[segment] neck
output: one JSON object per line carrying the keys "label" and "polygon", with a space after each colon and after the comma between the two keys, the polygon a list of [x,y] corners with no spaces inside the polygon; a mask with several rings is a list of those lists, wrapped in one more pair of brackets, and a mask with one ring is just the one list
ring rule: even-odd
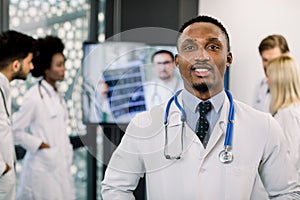
{"label": "neck", "polygon": [[45,81],[51,85],[53,87],[55,91],[57,91],[56,82],[57,81],[54,81],[46,77],[44,77]]}
{"label": "neck", "polygon": [[0,71],[9,81],[10,82],[13,80],[12,75],[12,74],[5,70],[1,70],[3,71]]}
{"label": "neck", "polygon": [[174,78],[174,76],[169,76],[169,77],[165,79],[161,79],[164,83],[168,83],[172,81]]}

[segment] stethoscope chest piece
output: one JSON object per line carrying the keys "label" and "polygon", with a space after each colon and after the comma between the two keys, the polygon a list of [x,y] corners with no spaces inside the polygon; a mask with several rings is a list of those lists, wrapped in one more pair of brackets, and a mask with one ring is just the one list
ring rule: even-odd
{"label": "stethoscope chest piece", "polygon": [[222,150],[219,154],[219,158],[221,163],[227,164],[232,162],[233,160],[233,156],[232,152],[226,149]]}

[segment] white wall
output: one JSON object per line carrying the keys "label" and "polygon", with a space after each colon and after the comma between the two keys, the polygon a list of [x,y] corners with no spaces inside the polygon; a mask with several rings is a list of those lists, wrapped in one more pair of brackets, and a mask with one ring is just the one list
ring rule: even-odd
{"label": "white wall", "polygon": [[255,87],[264,75],[261,62],[260,56],[258,52],[258,45],[263,38],[270,34],[282,34],[287,40],[289,44],[291,54],[299,63],[300,59],[300,25],[299,21],[300,17],[300,11],[299,13],[300,4],[300,0],[250,0],[246,1],[242,0],[199,0],[199,14],[205,14],[215,17],[221,21],[229,33],[234,60],[231,67],[230,82],[230,88],[235,98],[252,105]]}

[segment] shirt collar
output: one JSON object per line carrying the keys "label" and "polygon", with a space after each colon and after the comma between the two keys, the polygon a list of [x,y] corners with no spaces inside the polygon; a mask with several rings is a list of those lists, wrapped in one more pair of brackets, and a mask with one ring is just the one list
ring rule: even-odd
{"label": "shirt collar", "polygon": [[[182,96],[183,101],[185,106],[190,110],[196,113],[197,111],[197,107],[198,105],[202,100],[198,98],[185,89],[183,89]],[[219,112],[224,102],[225,96],[225,92],[223,89],[222,91],[209,99],[208,99],[212,104],[213,108],[217,114]]]}

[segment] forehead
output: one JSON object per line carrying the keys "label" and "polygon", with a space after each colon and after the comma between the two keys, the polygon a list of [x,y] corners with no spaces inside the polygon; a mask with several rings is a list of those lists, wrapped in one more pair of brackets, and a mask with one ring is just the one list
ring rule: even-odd
{"label": "forehead", "polygon": [[277,46],[275,48],[262,51],[262,57],[266,59],[272,59],[280,56],[281,55],[282,55],[280,48]]}
{"label": "forehead", "polygon": [[28,53],[28,54],[23,60],[25,61],[32,60],[33,56],[33,53]]}
{"label": "forehead", "polygon": [[226,43],[225,35],[219,27],[211,23],[205,22],[196,22],[198,23],[194,23],[185,28],[179,39],[179,44],[188,39],[199,40],[197,41],[206,40],[210,38],[216,38],[220,40],[222,42]]}
{"label": "forehead", "polygon": [[154,61],[159,60],[166,60],[171,59],[171,56],[169,54],[165,53],[160,53],[156,55],[153,57],[153,59]]}
{"label": "forehead", "polygon": [[61,53],[56,53],[52,56],[52,60],[64,60],[65,58],[63,54]]}

